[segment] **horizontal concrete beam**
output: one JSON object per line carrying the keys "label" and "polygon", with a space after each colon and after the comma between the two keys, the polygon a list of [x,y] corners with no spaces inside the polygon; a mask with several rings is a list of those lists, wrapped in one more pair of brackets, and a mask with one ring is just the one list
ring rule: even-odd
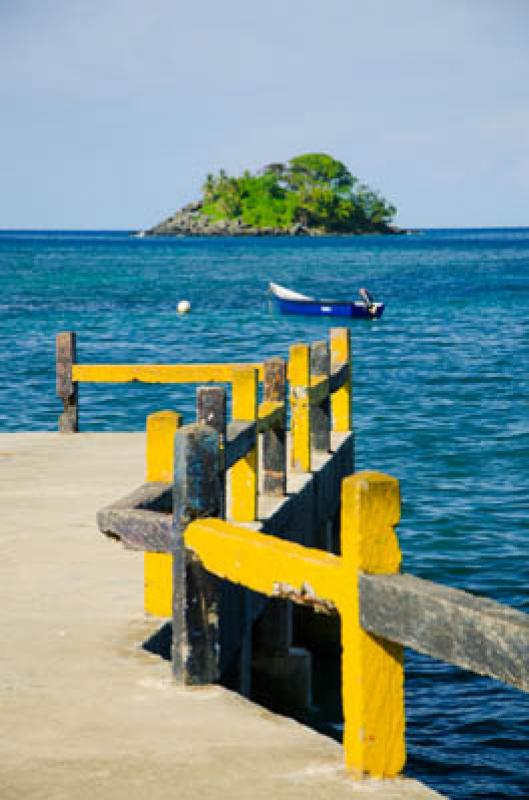
{"label": "horizontal concrete beam", "polygon": [[364,629],[386,639],[410,647],[419,652],[466,669],[497,679],[525,691],[529,691],[529,615],[487,599],[408,575],[371,575],[361,574],[360,581],[361,623]]}
{"label": "horizontal concrete beam", "polygon": [[97,514],[97,523],[101,532],[110,537],[118,539],[128,548],[153,552],[169,552],[171,548],[172,534],[172,487],[165,483],[150,482],[142,485],[125,497],[102,509]]}
{"label": "horizontal concrete beam", "polygon": [[329,391],[333,393],[343,386],[349,377],[350,367],[348,361],[335,368],[329,375]]}
{"label": "horizontal concrete beam", "polygon": [[274,428],[284,427],[285,421],[285,403],[283,402],[266,400],[259,404],[258,411],[258,432],[263,433],[268,430]]}
{"label": "horizontal concrete beam", "polygon": [[230,469],[235,463],[246,455],[256,444],[257,429],[256,422],[250,421],[233,421],[227,425],[227,431],[225,451],[225,469]]}

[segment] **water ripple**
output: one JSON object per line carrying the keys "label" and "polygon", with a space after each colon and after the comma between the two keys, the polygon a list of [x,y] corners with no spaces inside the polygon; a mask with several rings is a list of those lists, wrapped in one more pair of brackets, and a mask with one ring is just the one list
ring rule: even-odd
{"label": "water ripple", "polygon": [[[402,484],[403,510],[399,534],[407,570],[428,579],[476,592],[529,612],[529,416],[527,412],[529,361],[529,230],[439,232],[418,236],[312,240],[135,240],[119,234],[0,233],[0,272],[3,290],[0,302],[0,428],[4,430],[55,430],[59,404],[54,394],[54,337],[58,330],[77,330],[79,361],[119,363],[255,360],[276,354],[286,355],[291,342],[325,337],[329,320],[279,317],[271,311],[264,291],[270,279],[316,295],[352,296],[362,284],[384,299],[388,308],[380,322],[351,324],[354,356],[354,405],[358,466],[395,474]],[[526,695],[410,652],[406,657],[409,772],[449,796],[467,800],[529,797],[529,703]],[[140,430],[151,411],[173,406],[192,419],[195,387],[83,385],[80,391],[81,425],[84,430]],[[174,307],[182,297],[191,300],[193,313],[179,318]]]}

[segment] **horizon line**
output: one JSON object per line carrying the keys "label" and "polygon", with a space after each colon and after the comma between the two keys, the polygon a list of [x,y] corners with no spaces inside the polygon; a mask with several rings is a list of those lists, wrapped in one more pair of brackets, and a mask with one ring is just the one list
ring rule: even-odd
{"label": "horizon line", "polygon": [[[0,227],[0,233],[23,233],[28,232],[57,233],[131,233],[144,231],[144,229],[135,227],[103,228],[83,228],[69,227],[65,228],[53,227],[5,227]],[[436,226],[424,226],[396,225],[397,228],[404,231],[432,231],[455,230],[522,230],[529,229],[529,223],[526,225],[472,225],[454,226],[450,225]],[[153,235],[152,238],[171,238],[170,235],[159,236]],[[202,237],[186,237],[189,238],[219,238],[212,236],[206,236]],[[352,236],[364,236],[370,234],[345,234]],[[371,235],[382,235],[375,232]],[[337,233],[339,237],[345,235]],[[221,238],[230,238],[228,235]],[[178,238],[186,238],[185,235]],[[243,237],[231,237],[234,238],[245,238]],[[310,236],[301,238],[312,238]],[[334,234],[327,234],[331,236]]]}

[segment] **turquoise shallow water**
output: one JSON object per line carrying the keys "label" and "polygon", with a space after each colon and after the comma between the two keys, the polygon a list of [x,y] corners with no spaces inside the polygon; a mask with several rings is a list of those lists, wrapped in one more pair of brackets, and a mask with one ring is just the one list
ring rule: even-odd
{"label": "turquoise shallow water", "polygon": [[[291,341],[323,338],[329,323],[325,320],[277,316],[270,311],[264,292],[269,279],[314,295],[351,296],[364,284],[388,305],[382,321],[351,323],[354,355],[354,404],[358,467],[384,470],[400,479],[404,510],[399,532],[407,572],[477,592],[529,612],[529,419],[528,408],[529,230],[432,231],[416,236],[310,240],[137,240],[122,234],[0,233],[0,430],[54,430],[60,405],[54,395],[54,338],[57,330],[76,329],[80,362],[174,362],[252,360],[286,352]],[[411,653],[407,657],[408,772],[453,798],[529,798],[529,698],[521,693]],[[83,430],[138,430],[149,412],[169,406],[193,415],[193,389],[135,386],[81,386],[81,425]],[[194,312],[183,319],[174,312],[180,298],[190,299]]]}

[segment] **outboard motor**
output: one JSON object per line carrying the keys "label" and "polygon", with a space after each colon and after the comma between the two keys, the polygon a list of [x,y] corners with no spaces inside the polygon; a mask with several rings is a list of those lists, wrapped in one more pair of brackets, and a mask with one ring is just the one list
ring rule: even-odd
{"label": "outboard motor", "polygon": [[372,315],[376,314],[376,310],[374,298],[372,296],[366,288],[359,288],[359,294],[368,312]]}

